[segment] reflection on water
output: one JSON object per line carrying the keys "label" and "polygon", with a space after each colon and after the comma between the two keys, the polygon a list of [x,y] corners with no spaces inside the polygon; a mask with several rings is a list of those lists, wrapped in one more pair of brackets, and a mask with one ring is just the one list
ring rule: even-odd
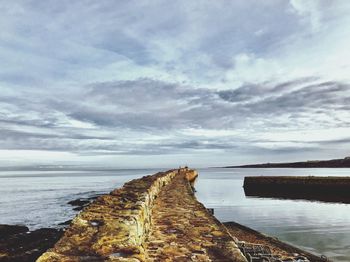
{"label": "reflection on water", "polygon": [[206,169],[200,171],[200,175],[195,185],[197,198],[208,207],[215,209],[215,216],[222,221],[234,221],[271,235],[275,236],[282,240],[317,254],[323,254],[335,261],[350,261],[350,208],[349,204],[313,202],[302,200],[289,200],[245,197],[243,186],[243,182],[244,176],[271,175],[281,176],[282,175],[346,176],[350,175],[350,169]]}

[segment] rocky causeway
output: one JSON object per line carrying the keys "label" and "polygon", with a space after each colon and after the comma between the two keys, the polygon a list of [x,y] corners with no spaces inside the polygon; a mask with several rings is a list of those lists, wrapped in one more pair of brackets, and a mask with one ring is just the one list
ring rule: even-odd
{"label": "rocky causeway", "polygon": [[41,229],[31,232],[25,227],[0,226],[0,261],[10,261],[67,262],[94,261],[128,261],[132,262],[149,261],[235,261],[240,262],[257,261],[328,261],[263,235],[255,231],[235,223],[223,224],[197,200],[194,194],[193,183],[198,175],[197,171],[186,168],[180,168],[147,176],[127,182],[123,187],[116,189],[109,194],[97,196],[93,199],[79,199],[69,203],[83,210],[71,221],[67,221],[68,226],[65,230],[47,229]]}

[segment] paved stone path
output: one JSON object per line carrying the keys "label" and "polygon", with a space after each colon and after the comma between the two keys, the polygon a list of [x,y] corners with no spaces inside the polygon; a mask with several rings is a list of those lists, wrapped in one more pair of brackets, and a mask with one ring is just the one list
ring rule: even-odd
{"label": "paved stone path", "polygon": [[173,181],[163,188],[155,201],[152,211],[152,224],[149,237],[145,242],[145,250],[148,256],[148,261],[242,261],[246,261],[239,250],[224,226],[211,215],[202,204],[197,201],[188,182],[185,177],[187,173],[183,172],[176,176]]}

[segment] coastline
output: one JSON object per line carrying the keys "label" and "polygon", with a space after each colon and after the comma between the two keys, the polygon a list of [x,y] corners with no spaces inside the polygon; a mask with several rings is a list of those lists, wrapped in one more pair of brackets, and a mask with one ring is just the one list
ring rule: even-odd
{"label": "coastline", "polygon": [[[62,222],[57,225],[58,226],[48,228],[46,227],[42,227],[37,229],[31,230],[25,225],[18,225],[0,224],[0,262],[31,262],[35,261],[45,252],[50,248],[52,248],[57,241],[62,237],[65,230],[69,225],[73,218]],[[65,205],[71,206],[74,211],[81,211],[99,197],[102,194],[93,194],[88,197],[82,197],[68,201]]]}
{"label": "coastline", "polygon": [[301,161],[297,162],[279,163],[269,163],[257,164],[253,164],[234,166],[226,166],[222,168],[350,168],[350,157],[346,157],[342,159],[323,160],[319,160]]}
{"label": "coastline", "polygon": [[[30,231],[27,227],[18,225],[0,225],[0,233],[3,237],[0,242],[0,262],[14,262],[18,261],[25,262],[33,262],[49,249],[53,247],[55,244],[63,235],[65,227],[60,229],[46,228]],[[316,255],[289,244],[278,239],[267,235],[248,227],[233,221],[221,223],[226,227],[230,234],[241,241],[269,246],[273,253],[282,257],[291,254],[297,254],[308,257],[312,262],[318,262],[331,261],[324,257],[320,257]],[[4,251],[9,253],[11,255],[6,257],[1,255]]]}
{"label": "coastline", "polygon": [[[234,222],[229,223],[230,226],[226,226],[229,228],[229,231],[232,230],[232,225],[234,225],[241,230],[243,229],[244,235],[247,235],[252,234],[252,233],[254,230],[248,228],[242,225],[238,224]],[[82,209],[88,207],[88,203],[86,199],[76,199],[78,200],[69,201],[69,203],[75,205],[76,207],[74,208],[80,208]],[[295,249],[291,249],[289,246],[289,252],[294,251],[294,253],[297,252],[300,254],[303,254],[309,257],[312,257],[313,255],[308,253],[304,251],[300,252],[300,250]],[[256,236],[257,236],[261,238],[262,234],[256,231]],[[275,245],[277,244],[272,242],[274,241],[271,241],[267,244],[270,245]],[[188,180],[190,182],[192,181],[193,183],[193,177],[189,177]],[[0,258],[0,261],[17,261],[15,260],[1,260]],[[324,260],[310,260],[313,261],[326,261]],[[65,221],[67,222],[66,224],[71,221]],[[283,246],[286,247],[287,243]],[[243,237],[242,239],[239,239],[244,241]],[[24,261],[26,260],[22,260],[20,261]],[[218,223],[222,224],[219,222],[218,222]],[[317,258],[320,259],[322,258]]]}

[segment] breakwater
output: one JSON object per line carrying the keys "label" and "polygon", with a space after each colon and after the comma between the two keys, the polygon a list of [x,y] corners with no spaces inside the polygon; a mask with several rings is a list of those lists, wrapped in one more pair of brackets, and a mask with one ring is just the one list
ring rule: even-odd
{"label": "breakwater", "polygon": [[223,225],[210,214],[202,204],[197,201],[193,194],[192,188],[190,184],[198,175],[196,171],[185,168],[180,168],[133,180],[125,184],[122,188],[114,190],[110,194],[99,197],[74,218],[70,225],[66,230],[63,237],[49,250],[36,261],[42,262],[89,261],[157,261],[200,261],[246,261],[234,240]]}
{"label": "breakwater", "polygon": [[350,203],[350,177],[319,177],[311,176],[305,177],[283,176],[254,176],[252,177],[245,177],[244,182],[244,189],[246,196],[265,197],[288,199],[302,199],[314,201],[333,202]]}

